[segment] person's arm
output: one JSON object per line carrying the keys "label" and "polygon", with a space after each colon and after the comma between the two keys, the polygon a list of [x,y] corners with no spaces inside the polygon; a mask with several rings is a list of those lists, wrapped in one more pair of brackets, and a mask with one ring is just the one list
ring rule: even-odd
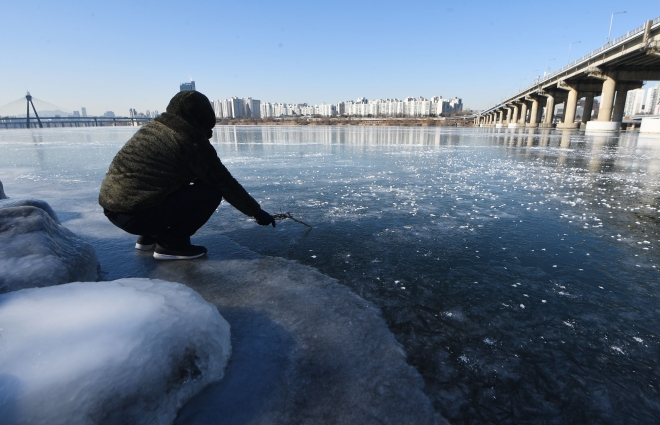
{"label": "person's arm", "polygon": [[257,201],[252,198],[239,182],[235,179],[219,159],[215,150],[208,141],[205,143],[199,142],[194,145],[194,154],[189,165],[194,174],[204,182],[218,188],[224,198],[233,206],[244,214],[255,218],[260,225],[271,225],[275,228],[275,222],[272,216],[266,212],[262,210]]}

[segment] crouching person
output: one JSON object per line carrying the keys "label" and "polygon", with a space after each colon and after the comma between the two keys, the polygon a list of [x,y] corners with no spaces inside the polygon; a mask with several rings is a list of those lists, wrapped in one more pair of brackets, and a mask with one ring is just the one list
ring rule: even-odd
{"label": "crouching person", "polygon": [[101,185],[99,200],[106,216],[114,225],[127,232],[139,236],[135,248],[142,250],[154,249],[154,258],[162,260],[191,259],[203,256],[207,251],[205,247],[192,245],[189,238],[208,220],[223,198],[242,213],[255,218],[258,224],[276,226],[273,217],[261,209],[259,205],[235,179],[221,162],[209,141],[215,122],[215,114],[207,97],[197,91],[183,91],[174,96],[167,107],[166,112],[141,127],[115,156]]}

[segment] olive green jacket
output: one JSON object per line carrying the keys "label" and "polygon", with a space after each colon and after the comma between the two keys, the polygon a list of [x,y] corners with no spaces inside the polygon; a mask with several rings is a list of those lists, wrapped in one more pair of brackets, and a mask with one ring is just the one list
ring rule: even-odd
{"label": "olive green jacket", "polygon": [[202,133],[179,116],[165,113],[146,124],[127,142],[115,156],[101,185],[98,203],[104,208],[113,212],[134,212],[144,210],[160,204],[173,192],[198,179],[217,188],[224,199],[241,212],[252,217],[260,210],[260,206],[234,178],[220,160],[214,148]]}

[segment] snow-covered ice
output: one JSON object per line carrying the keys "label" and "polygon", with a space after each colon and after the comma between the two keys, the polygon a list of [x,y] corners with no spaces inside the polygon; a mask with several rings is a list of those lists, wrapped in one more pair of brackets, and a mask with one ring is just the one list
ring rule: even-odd
{"label": "snow-covered ice", "polygon": [[18,207],[29,206],[39,208],[46,212],[51,219],[57,224],[61,224],[61,223],[56,213],[46,201],[35,199],[20,199],[7,198],[3,199],[0,199],[0,209],[14,207]]}
{"label": "snow-covered ice", "polygon": [[46,202],[37,200],[23,200],[5,199],[0,201],[0,293],[27,288],[48,286],[83,280],[96,280],[98,276],[98,261],[93,247],[61,224],[56,214]]}
{"label": "snow-covered ice", "polygon": [[32,288],[0,295],[0,424],[89,424],[96,423],[171,424],[179,408],[189,399],[210,383],[222,378],[231,351],[229,326],[216,309],[198,294],[184,285],[160,280],[127,278],[108,282],[78,282],[44,288]]}

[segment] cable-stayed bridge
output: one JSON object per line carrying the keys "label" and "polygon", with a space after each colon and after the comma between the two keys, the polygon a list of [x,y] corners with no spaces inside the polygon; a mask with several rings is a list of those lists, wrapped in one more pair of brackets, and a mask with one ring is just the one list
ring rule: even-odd
{"label": "cable-stayed bridge", "polygon": [[69,110],[36,98],[28,92],[26,96],[0,107],[0,128],[35,128],[99,126],[132,126],[141,124],[150,120],[151,118],[133,116],[123,117],[92,116],[88,117],[76,116]]}

